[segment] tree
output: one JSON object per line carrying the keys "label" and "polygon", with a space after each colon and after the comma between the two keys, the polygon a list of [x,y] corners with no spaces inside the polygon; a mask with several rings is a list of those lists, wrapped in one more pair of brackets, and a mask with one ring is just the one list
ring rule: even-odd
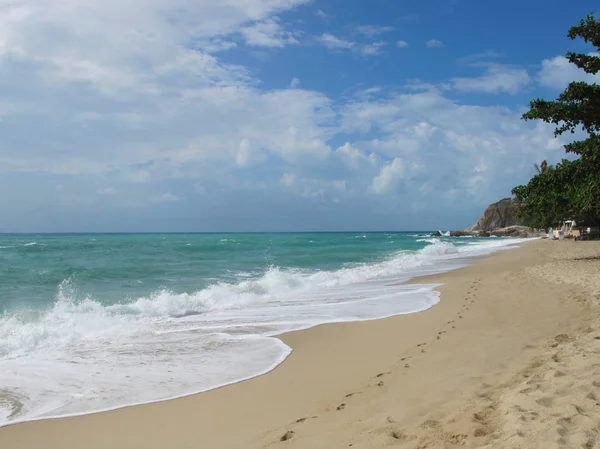
{"label": "tree", "polygon": [[[535,99],[530,104],[530,110],[522,116],[526,120],[539,120],[556,125],[555,137],[567,132],[574,133],[578,128],[588,134],[586,139],[565,145],[566,152],[574,154],[579,158],[574,161],[564,160],[554,167],[540,166],[537,173],[526,186],[517,186],[512,192],[522,204],[517,210],[517,215],[521,216],[526,222],[535,223],[540,227],[554,226],[563,219],[572,218],[583,223],[600,224],[600,87],[597,83],[573,82],[553,101]],[[600,53],[600,24],[591,14],[569,30],[568,36],[572,39],[583,38],[586,43],[591,43]],[[566,57],[570,62],[589,74],[597,74],[600,70],[600,57],[595,54],[587,54],[568,52]]]}
{"label": "tree", "polygon": [[536,228],[544,228],[553,227],[564,219],[574,215],[572,200],[573,194],[573,180],[576,176],[580,160],[572,161],[564,159],[560,163],[546,168],[531,179],[527,185],[515,187],[512,192],[519,204],[516,213],[523,221],[525,225]]}

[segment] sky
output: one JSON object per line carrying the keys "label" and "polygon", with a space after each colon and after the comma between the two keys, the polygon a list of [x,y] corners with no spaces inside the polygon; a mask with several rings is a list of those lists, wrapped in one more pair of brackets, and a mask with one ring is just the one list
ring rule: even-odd
{"label": "sky", "polygon": [[471,225],[487,205],[509,195],[514,186],[525,183],[534,173],[534,164],[546,158],[551,164],[564,157],[564,139],[554,139],[552,126],[519,119],[532,98],[555,98],[571,80],[597,81],[566,62],[566,51],[590,52],[595,49],[567,37],[568,29],[597,7],[593,1],[542,0],[490,2],[478,0],[53,0],[0,0],[0,232],[127,232],[417,230],[458,229]]}

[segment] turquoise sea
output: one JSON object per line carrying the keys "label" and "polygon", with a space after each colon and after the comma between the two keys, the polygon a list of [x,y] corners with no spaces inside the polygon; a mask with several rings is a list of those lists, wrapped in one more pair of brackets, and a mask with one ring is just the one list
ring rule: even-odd
{"label": "turquoise sea", "polygon": [[440,301],[432,286],[396,285],[420,275],[450,270],[470,263],[474,257],[513,246],[517,241],[508,239],[434,238],[399,232],[353,233],[191,234],[0,234],[0,424],[54,416],[72,415],[170,398],[206,390],[264,373],[283,361],[291,350],[274,336],[285,331],[307,328],[321,323],[372,319],[425,310]]}

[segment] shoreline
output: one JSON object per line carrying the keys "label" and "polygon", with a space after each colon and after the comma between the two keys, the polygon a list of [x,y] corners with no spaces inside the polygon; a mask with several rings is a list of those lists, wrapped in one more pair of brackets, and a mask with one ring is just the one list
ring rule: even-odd
{"label": "shoreline", "polygon": [[[439,260],[432,266],[433,270],[428,269],[424,271],[432,271],[427,274],[410,274],[398,275],[399,278],[405,278],[405,280],[391,280],[387,282],[382,282],[382,286],[394,287],[399,286],[420,286],[435,297],[435,301],[424,305],[422,307],[405,312],[391,312],[371,317],[360,317],[345,318],[341,316],[333,321],[319,322],[296,327],[293,329],[255,336],[275,340],[275,344],[281,348],[282,354],[276,361],[259,371],[233,380],[203,388],[196,391],[177,394],[160,398],[128,403],[80,412],[56,413],[46,411],[44,416],[39,416],[0,423],[0,428],[13,425],[46,420],[74,418],[91,414],[109,412],[129,407],[133,407],[167,401],[175,400],[215,390],[249,380],[266,374],[274,370],[288,358],[293,349],[282,340],[281,336],[291,333],[304,331],[323,325],[380,320],[392,317],[424,312],[435,306],[439,303],[440,294],[436,290],[437,284],[424,284],[416,281],[425,277],[447,273],[476,263],[480,259],[488,256],[499,251],[513,249],[533,239],[507,239],[510,240],[503,245],[486,248],[489,253],[474,255],[467,253],[456,259]],[[12,393],[8,392],[6,397],[10,400]],[[0,403],[3,398],[2,392],[0,388]],[[404,291],[400,290],[396,294],[401,295]],[[417,288],[415,291],[409,293],[418,294]]]}
{"label": "shoreline", "polygon": [[[444,408],[431,406],[436,401],[427,390],[437,390],[437,397],[453,402],[450,386],[426,385],[432,371],[444,368],[461,375],[451,382],[459,385],[462,393],[474,390],[474,386],[465,384],[470,375],[447,359],[448,355],[464,356],[454,344],[476,346],[479,342],[471,340],[475,331],[482,333],[479,338],[500,337],[500,342],[486,341],[488,350],[498,345],[495,360],[487,360],[479,346],[467,364],[479,369],[482,362],[504,368],[496,375],[499,379],[513,373],[513,365],[531,357],[534,350],[505,344],[507,340],[523,338],[537,342],[549,337],[548,331],[558,324],[569,332],[572,322],[586,321],[583,311],[558,301],[579,288],[563,284],[552,284],[523,275],[519,278],[517,268],[536,267],[542,251],[563,243],[538,241],[524,244],[519,248],[477,258],[472,265],[444,273],[424,276],[407,281],[410,285],[445,284],[435,290],[441,293],[441,302],[424,313],[414,313],[369,321],[333,323],[282,334],[278,338],[294,350],[285,361],[266,374],[191,396],[74,417],[29,421],[0,428],[0,445],[13,448],[40,447],[193,447],[200,442],[209,447],[264,447],[281,443],[278,439],[288,431],[296,432],[286,444],[313,447],[329,447],[319,441],[337,445],[344,440],[353,440],[356,447],[377,447],[360,443],[361,432],[351,430],[369,428],[386,430],[366,432],[380,442],[398,440],[389,434],[398,422],[404,427],[427,410]],[[503,275],[514,276],[526,284],[535,284],[532,294],[555,298],[545,301],[546,311],[540,315],[533,304],[523,307],[524,316],[515,318],[516,324],[502,321],[510,316],[500,303],[479,304],[477,290],[491,292],[482,276],[504,269]],[[419,399],[410,394],[411,411],[402,409],[396,402],[410,393],[401,386],[408,381],[414,392],[420,392]],[[497,333],[501,324],[522,331],[513,337]],[[90,436],[101,429],[112,431],[90,441]],[[598,248],[584,243],[569,249]],[[397,399],[389,404],[384,396],[386,392]],[[545,319],[531,327],[531,317]],[[467,289],[473,299],[465,306]],[[340,434],[330,432],[340,428],[346,429]],[[498,310],[498,315],[490,314],[490,308]]]}

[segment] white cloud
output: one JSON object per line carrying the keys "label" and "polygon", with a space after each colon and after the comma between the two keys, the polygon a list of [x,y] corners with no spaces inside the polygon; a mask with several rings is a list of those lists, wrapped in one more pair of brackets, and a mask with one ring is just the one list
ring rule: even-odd
{"label": "white cloud", "polygon": [[350,50],[362,56],[370,56],[379,54],[381,50],[386,44],[386,42],[381,41],[368,44],[360,43],[355,42],[343,39],[329,33],[324,33],[318,39],[321,44],[332,50]]}
{"label": "white cloud", "polygon": [[225,51],[230,50],[237,47],[239,45],[233,41],[216,38],[210,40],[203,43],[203,49],[208,53],[216,53]]}
{"label": "white cloud", "polygon": [[169,192],[165,192],[152,198],[152,201],[156,203],[162,203],[179,202],[184,200],[184,198],[173,194]]}
{"label": "white cloud", "polygon": [[429,48],[440,48],[444,47],[444,43],[439,40],[435,39],[432,39],[425,42],[425,46]]}
{"label": "white cloud", "polygon": [[[544,86],[555,89],[565,89],[569,83],[575,81],[584,81],[590,83],[600,83],[600,74],[589,74],[572,64],[563,56],[557,56],[553,58],[542,60],[542,67],[538,74],[539,82]],[[595,52],[590,54],[597,55]]]}
{"label": "white cloud", "polygon": [[329,33],[324,33],[319,38],[320,42],[325,46],[330,49],[351,49],[355,47],[355,43],[337,37]]}
{"label": "white cloud", "polygon": [[297,88],[300,84],[300,79],[296,77],[293,77],[290,83],[290,87],[293,88]]}
{"label": "white cloud", "polygon": [[390,32],[394,30],[394,28],[390,26],[374,25],[362,25],[356,27],[355,30],[359,33],[368,37],[373,37],[382,34]]}
{"label": "white cloud", "polygon": [[395,158],[390,163],[383,166],[379,174],[373,179],[372,186],[373,192],[377,194],[387,194],[396,190],[404,178],[405,174],[405,165],[401,158]]}
{"label": "white cloud", "polygon": [[408,42],[404,40],[398,40],[397,42],[397,46],[400,48],[405,48],[409,46]]}
{"label": "white cloud", "polygon": [[334,180],[330,182],[334,190],[336,190],[340,192],[342,192],[346,191],[347,187],[347,180]]}
{"label": "white cloud", "polygon": [[239,142],[237,152],[235,156],[235,162],[238,167],[248,167],[259,163],[264,161],[266,157],[265,153],[261,150],[254,147],[251,143],[249,139],[244,138]]}
{"label": "white cloud", "polygon": [[376,55],[380,53],[382,49],[388,43],[384,42],[377,42],[370,44],[366,44],[359,46],[358,50],[361,55],[366,56]]}
{"label": "white cloud", "polygon": [[295,184],[297,179],[296,175],[289,173],[284,173],[281,177],[280,182],[283,186],[287,187],[291,187]]}
{"label": "white cloud", "polygon": [[355,146],[349,142],[347,142],[336,149],[334,155],[336,160],[340,160],[343,164],[354,170],[363,170],[367,167],[369,167],[368,172],[375,170],[380,165],[381,159],[377,154],[368,152]]}
{"label": "white cloud", "polygon": [[41,2],[34,0],[24,0],[17,6],[10,4],[0,12],[0,57],[12,54],[13,62],[30,65],[30,69],[43,71],[46,82],[84,82],[102,88],[104,92],[143,92],[151,94],[161,88],[165,79],[178,74],[188,73],[207,82],[228,72],[230,68],[210,56],[209,52],[232,46],[222,39],[243,29],[247,30],[247,37],[252,44],[278,45],[290,36],[279,35],[275,14],[302,4],[308,0],[233,0],[221,3],[204,0],[190,3],[185,0],[148,0],[142,4],[133,0],[109,0],[93,3],[86,0],[67,0],[60,2]]}
{"label": "white cloud", "polygon": [[314,14],[324,20],[327,20],[333,17],[333,15],[325,13],[324,11],[319,9],[314,12]]}
{"label": "white cloud", "polygon": [[289,191],[303,198],[312,199],[316,199],[321,203],[339,203],[339,195],[346,195],[347,183],[346,179],[321,179],[289,173],[284,173],[279,180],[280,185],[284,186]]}
{"label": "white cloud", "polygon": [[[278,24],[272,14],[300,4],[305,0],[231,0],[226,6],[205,0],[191,4],[161,0],[152,0],[140,11],[135,0],[107,1],[89,8],[80,0],[68,0],[57,4],[32,2],[28,7],[12,8],[0,18],[3,24],[0,40],[3,55],[21,55],[0,60],[5,70],[4,87],[20,100],[19,109],[28,111],[25,117],[38,123],[39,140],[25,149],[0,143],[1,172],[41,172],[76,175],[110,173],[131,181],[144,182],[162,178],[183,178],[196,175],[192,166],[203,160],[227,160],[239,167],[248,167],[273,154],[292,161],[298,152],[315,155],[327,153],[327,146],[322,142],[330,132],[315,123],[329,116],[329,99],[316,93],[301,91],[291,93],[258,90],[245,68],[224,63],[206,50],[237,31],[242,24]],[[41,36],[46,28],[62,30],[51,38]],[[52,138],[52,149],[44,137],[49,133],[61,133],[61,139]],[[15,107],[2,107],[2,113],[15,114]],[[26,77],[16,70],[27,63]],[[108,17],[128,26],[115,27]],[[189,46],[190,38],[194,41],[194,49]],[[36,116],[46,116],[41,122]]]}
{"label": "white cloud", "polygon": [[452,78],[451,83],[452,87],[457,90],[467,92],[480,92],[493,93],[506,92],[511,94],[515,94],[530,83],[530,77],[525,69],[505,65],[489,64],[483,64],[486,68],[486,74],[480,77],[466,78],[468,77],[458,78]]}
{"label": "white cloud", "polygon": [[243,28],[241,31],[245,38],[248,45],[252,46],[275,47],[282,47],[288,44],[295,44],[299,42],[296,39],[291,33],[284,30],[284,29],[278,21],[274,19],[268,19],[261,22],[254,23],[253,25]]}
{"label": "white cloud", "polygon": [[[513,186],[526,180],[531,174],[533,162],[543,159],[556,160],[565,154],[558,141],[552,137],[552,126],[540,123],[527,123],[520,120],[518,111],[503,107],[491,106],[461,105],[444,96],[440,91],[428,90],[420,92],[390,95],[386,98],[360,100],[346,105],[343,112],[343,128],[346,132],[374,136],[366,140],[357,140],[346,146],[344,153],[351,154],[360,150],[377,155],[378,172],[373,175],[370,187],[373,193],[383,194],[393,192],[401,196],[410,204],[425,200],[435,201],[435,191],[460,191],[463,201],[484,203],[495,197],[508,195]],[[358,163],[366,174],[373,170],[363,163]],[[423,183],[436,188],[420,189]]]}
{"label": "white cloud", "polygon": [[464,56],[457,59],[457,62],[464,64],[471,64],[478,63],[482,61],[487,61],[491,59],[498,58],[503,56],[503,54],[492,50],[489,50],[481,52]]}

